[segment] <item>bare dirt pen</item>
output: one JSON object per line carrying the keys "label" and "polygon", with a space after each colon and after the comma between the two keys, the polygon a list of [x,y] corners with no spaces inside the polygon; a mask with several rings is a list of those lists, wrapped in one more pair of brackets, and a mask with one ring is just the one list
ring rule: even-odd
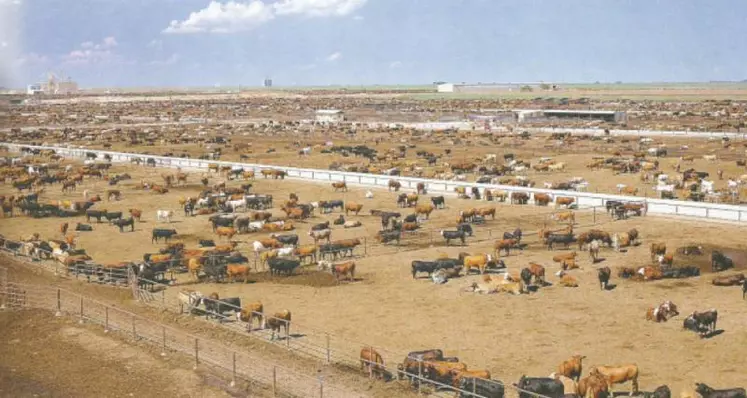
{"label": "bare dirt pen", "polygon": [[[679,163],[682,171],[692,168],[709,173],[708,180],[714,181],[714,190],[726,190],[728,178],[738,179],[747,173],[747,168],[737,165],[736,160],[746,160],[747,142],[739,140],[726,149],[720,140],[659,138],[646,146],[639,145],[640,137],[612,137],[613,143],[606,143],[602,140],[575,139],[562,142],[552,139],[546,134],[537,134],[528,139],[477,133],[462,132],[452,137],[439,133],[412,135],[405,132],[381,133],[365,132],[356,138],[346,137],[342,134],[326,135],[320,132],[312,134],[258,137],[233,135],[231,145],[227,145],[220,160],[273,165],[290,165],[297,167],[327,169],[334,163],[345,166],[376,166],[380,171],[397,166],[404,175],[418,175],[409,169],[422,168],[421,176],[431,178],[450,170],[448,165],[460,163],[478,163],[491,154],[497,155],[496,165],[504,164],[504,154],[512,154],[517,158],[536,164],[541,157],[549,157],[566,165],[563,171],[539,172],[531,168],[516,174],[525,176],[541,188],[545,182],[554,183],[566,182],[571,178],[582,177],[589,183],[588,191],[602,193],[618,193],[617,184],[639,189],[636,196],[658,197],[654,179],[647,183],[642,181],[640,173],[616,173],[609,169],[590,170],[587,166],[597,157],[611,157],[617,152],[630,158],[635,152],[645,152],[647,148],[663,145],[668,149],[668,156],[657,158],[647,157],[648,162],[659,161],[658,170],[673,177],[678,174],[674,167]],[[328,140],[338,145],[367,145],[382,154],[401,145],[412,145],[405,158],[371,164],[366,159],[334,153],[324,154],[319,151]],[[195,158],[211,151],[211,147],[195,144],[170,144],[164,147],[131,146],[114,142],[109,150],[177,156],[185,154]],[[415,154],[419,151],[428,151],[442,156],[433,167]],[[310,156],[298,156],[301,146],[316,146]],[[481,174],[477,172],[467,174],[466,181],[475,181]],[[249,144],[251,149],[236,151],[232,146]],[[703,155],[717,155],[717,161],[704,160]],[[718,169],[723,171],[723,181],[717,178]],[[747,200],[747,192],[741,192],[741,201]],[[103,149],[102,144],[92,144],[91,148]],[[680,157],[692,157],[692,160],[681,160]],[[448,147],[452,154],[443,153]],[[677,192],[677,196],[684,197],[683,192]]]}
{"label": "bare dirt pen", "polygon": [[52,312],[40,310],[27,310],[15,312],[7,311],[0,312],[0,332],[3,337],[0,343],[0,396],[65,396],[88,397],[115,396],[138,396],[145,397],[158,395],[216,397],[248,396],[244,394],[229,393],[215,386],[215,377],[203,372],[194,372],[189,365],[190,361],[175,355],[161,356],[155,353],[146,345],[127,342],[116,334],[105,334],[100,326],[81,325],[68,317],[55,317]]}
{"label": "bare dirt pen", "polygon": [[[547,376],[564,359],[577,352],[587,355],[587,365],[637,363],[641,370],[641,388],[648,391],[665,382],[676,391],[692,387],[694,381],[725,387],[744,385],[747,381],[743,368],[747,334],[747,307],[738,288],[713,287],[710,273],[694,279],[631,283],[612,276],[617,288],[600,292],[595,269],[583,252],[579,255],[583,269],[570,272],[579,279],[580,288],[545,287],[530,295],[514,296],[501,295],[477,296],[461,290],[480,276],[472,275],[452,280],[440,287],[425,279],[412,280],[410,262],[416,259],[432,259],[444,252],[455,258],[459,252],[492,252],[494,238],[519,226],[527,232],[544,226],[551,209],[528,206],[514,206],[447,197],[447,209],[434,212],[423,228],[428,231],[454,225],[458,208],[496,205],[498,211],[496,220],[475,228],[477,237],[466,247],[444,247],[442,239],[435,232],[431,243],[430,232],[418,238],[416,252],[370,244],[367,257],[356,259],[360,281],[333,286],[328,278],[308,269],[300,276],[285,279],[256,275],[254,284],[201,284],[188,286],[206,293],[217,291],[222,296],[238,296],[245,300],[262,300],[268,313],[288,308],[293,312],[293,329],[327,331],[335,338],[350,340],[348,355],[355,357],[364,342],[381,351],[388,364],[400,361],[407,351],[438,347],[466,362],[471,369],[488,368],[496,379],[513,382],[522,375]],[[80,233],[79,246],[86,249],[97,262],[106,263],[140,259],[145,252],[156,252],[163,244],[150,244],[150,229],[156,226],[176,229],[190,248],[200,239],[216,239],[205,216],[184,218],[177,203],[179,197],[196,196],[200,189],[192,175],[189,187],[176,189],[162,196],[132,188],[142,178],[161,183],[158,174],[174,171],[115,165],[111,172],[130,171],[134,180],[122,182],[123,201],[97,204],[94,208],[115,211],[139,208],[144,211],[144,222],[136,225],[135,233],[119,233],[116,228],[93,222],[94,232]],[[745,267],[743,226],[651,217],[635,218],[596,226],[609,232],[624,232],[634,227],[640,230],[643,244],[620,254],[604,248],[599,266],[640,266],[650,263],[648,245],[652,242],[667,242],[668,252],[690,243],[731,248],[729,253],[741,271]],[[365,205],[363,213],[373,208],[395,210],[395,194],[375,189],[373,200],[364,199],[365,189],[351,187],[348,193],[335,193],[328,184],[305,184],[294,180],[276,181],[258,179],[251,191],[275,195],[276,206],[294,191],[303,202],[325,199],[353,200]],[[17,217],[0,221],[0,232],[10,239],[36,232],[47,238],[59,236],[58,223],[72,220]],[[550,257],[564,250],[548,251],[539,245],[535,236],[527,236],[528,248],[504,258],[510,271],[517,271],[533,261],[546,265],[550,283],[558,282],[551,274],[559,270]],[[683,317],[692,311],[718,308],[721,335],[703,340],[681,329]],[[645,309],[668,299],[678,304],[681,314],[668,323],[656,324],[644,321]],[[332,238],[365,237],[369,240],[381,226],[376,216],[349,216],[364,222],[361,228],[345,230],[336,226]],[[102,194],[109,186],[87,179],[76,194],[60,194],[58,185],[47,189],[42,199],[80,199],[83,188]],[[334,219],[339,212],[302,222],[296,232],[305,244],[311,223]],[[155,222],[155,209],[173,209],[177,215],[171,225]],[[676,256],[675,265],[703,264],[709,261]],[[588,212],[576,212],[579,224],[590,224],[595,216]],[[248,242],[268,234],[236,235],[239,241]],[[180,290],[178,286],[166,290],[170,299]],[[609,220],[604,211],[597,211],[597,220]],[[3,186],[0,194],[10,194],[9,186]],[[240,250],[247,255],[250,249],[242,243]],[[188,282],[187,276],[178,276],[179,283]]]}

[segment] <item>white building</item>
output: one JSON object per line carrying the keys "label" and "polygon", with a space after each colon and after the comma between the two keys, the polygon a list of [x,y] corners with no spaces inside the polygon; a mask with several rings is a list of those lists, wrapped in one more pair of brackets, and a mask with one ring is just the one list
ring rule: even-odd
{"label": "white building", "polygon": [[443,83],[445,84],[441,84],[437,85],[437,92],[442,93],[453,93],[455,90],[455,85],[452,83]]}
{"label": "white building", "polygon": [[316,122],[325,123],[337,123],[341,122],[345,120],[343,111],[339,110],[335,110],[331,109],[327,110],[322,109],[316,111],[316,119],[315,117]]}

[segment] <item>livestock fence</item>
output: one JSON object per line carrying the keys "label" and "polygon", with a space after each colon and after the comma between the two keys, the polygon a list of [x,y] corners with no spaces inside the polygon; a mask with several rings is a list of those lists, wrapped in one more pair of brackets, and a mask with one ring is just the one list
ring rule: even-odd
{"label": "livestock fence", "polygon": [[38,285],[19,283],[8,280],[6,268],[0,268],[0,309],[42,309],[80,319],[80,322],[88,322],[101,325],[107,332],[111,331],[140,342],[145,342],[160,350],[162,356],[172,352],[194,358],[193,369],[197,369],[203,366],[217,370],[222,378],[230,382],[232,386],[242,382],[247,383],[247,388],[254,394],[268,395],[284,397],[363,397],[367,395],[335,385],[323,377],[309,376],[289,368],[259,358],[251,353],[230,348],[215,341],[189,334],[124,310],[60,288]]}
{"label": "livestock fence", "polygon": [[566,191],[492,184],[484,184],[468,182],[370,174],[269,165],[158,156],[142,154],[71,148],[56,146],[38,146],[9,143],[0,143],[12,151],[20,153],[21,147],[53,150],[63,156],[84,159],[89,152],[102,157],[108,155],[112,162],[131,162],[134,158],[153,160],[152,165],[161,167],[180,168],[187,170],[207,170],[210,163],[222,166],[242,168],[259,172],[263,170],[283,170],[288,178],[314,182],[345,182],[352,186],[387,188],[390,180],[396,179],[404,190],[416,190],[418,184],[423,184],[429,193],[438,194],[455,195],[455,188],[464,188],[469,192],[472,188],[503,191],[508,195],[507,203],[511,203],[512,197],[519,192],[529,196],[529,203],[533,203],[535,194],[548,194],[553,205],[557,197],[573,197],[577,206],[604,206],[610,201],[637,203],[646,203],[648,213],[653,215],[684,216],[700,218],[704,220],[747,222],[747,206],[676,200],[646,198],[634,196],[615,195],[575,191]]}

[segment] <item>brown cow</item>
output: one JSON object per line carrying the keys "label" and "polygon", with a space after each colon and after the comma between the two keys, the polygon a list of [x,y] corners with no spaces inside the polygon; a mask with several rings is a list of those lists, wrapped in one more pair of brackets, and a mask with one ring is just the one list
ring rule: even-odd
{"label": "brown cow", "polygon": [[268,317],[265,322],[266,325],[265,328],[270,328],[272,332],[271,333],[271,340],[275,340],[275,333],[277,332],[279,337],[281,328],[282,326],[285,330],[287,336],[289,334],[289,330],[291,319],[291,313],[288,309],[278,313],[275,313],[272,317]]}
{"label": "brown cow", "polygon": [[573,355],[570,359],[563,361],[559,366],[557,374],[565,376],[569,378],[575,379],[577,383],[580,379],[582,372],[582,361],[587,357],[580,355]]}
{"label": "brown cow", "polygon": [[433,361],[426,361],[423,365],[423,376],[427,379],[449,385],[453,383],[453,371],[466,371],[467,367],[466,364],[459,362]]}
{"label": "brown cow", "polygon": [[565,197],[557,197],[555,201],[555,207],[557,208],[561,206],[570,207],[570,205],[574,203],[575,202],[575,198]]}
{"label": "brown cow", "polygon": [[331,271],[337,280],[338,284],[342,276],[346,277],[347,280],[351,282],[355,281],[354,277],[356,265],[353,261],[342,263],[333,265]]}
{"label": "brown cow", "polygon": [[338,190],[342,190],[344,192],[346,192],[348,190],[346,182],[333,182],[332,185],[336,193]]}
{"label": "brown cow", "polygon": [[129,212],[131,216],[139,222],[141,221],[142,210],[136,209],[132,208],[134,209],[129,209]]}
{"label": "brown cow", "polygon": [[251,332],[252,328],[253,320],[256,319],[258,320],[260,329],[265,329],[265,323],[263,313],[263,304],[258,301],[257,302],[251,303],[244,306],[238,315],[238,319],[243,322],[247,322],[247,331]]}
{"label": "brown cow", "polygon": [[354,212],[356,216],[357,216],[362,209],[363,205],[361,204],[356,203],[352,202],[347,202],[349,203],[345,203],[345,213],[347,216],[349,212]]}
{"label": "brown cow", "polygon": [[545,206],[548,205],[551,200],[550,194],[535,193],[534,196],[535,205],[541,206]]}
{"label": "brown cow", "polygon": [[247,283],[249,279],[250,268],[248,265],[236,264],[227,264],[227,275],[230,281],[233,282],[235,281],[236,277],[243,277],[243,282]]}
{"label": "brown cow", "polygon": [[567,260],[574,260],[577,256],[577,251],[573,251],[569,253],[559,254],[552,257],[553,261],[558,263],[562,263]]}
{"label": "brown cow", "polygon": [[67,233],[69,226],[68,222],[66,222],[60,225],[60,232],[64,235]]}
{"label": "brown cow", "polygon": [[518,239],[505,239],[494,242],[494,249],[497,257],[499,257],[502,250],[506,250],[506,256],[510,256],[510,248],[514,247],[518,247]]}
{"label": "brown cow", "polygon": [[466,370],[452,369],[451,371],[452,383],[452,387],[459,388],[462,378],[477,378],[481,379],[490,380],[491,378],[491,373],[487,370]]}
{"label": "brown cow", "polygon": [[552,215],[552,219],[560,222],[567,221],[571,224],[575,224],[575,215],[573,211],[563,211],[565,212],[556,213]]}
{"label": "brown cow", "polygon": [[426,194],[426,191],[425,184],[421,182],[416,185],[416,192],[419,194]]}
{"label": "brown cow", "polygon": [[194,280],[199,280],[199,273],[202,268],[202,264],[204,260],[204,257],[196,257],[189,259],[187,267],[190,275],[192,276]]}
{"label": "brown cow", "polygon": [[367,373],[371,377],[376,377],[377,379],[384,378],[386,374],[385,364],[381,355],[371,347],[363,347],[360,353],[361,371]]}
{"label": "brown cow", "polygon": [[545,284],[545,269],[542,265],[532,262],[530,262],[528,269],[534,278],[536,283],[543,285]]}
{"label": "brown cow", "polygon": [[610,393],[612,393],[612,386],[615,384],[621,384],[631,380],[631,396],[638,393],[638,380],[639,370],[636,364],[627,364],[629,365],[611,366],[597,366],[591,370],[590,375],[601,375],[606,380],[609,387]]}
{"label": "brown cow", "polygon": [[601,375],[597,373],[587,376],[579,381],[577,390],[580,397],[599,398],[603,398],[609,390],[609,386],[607,380]]}
{"label": "brown cow", "polygon": [[712,280],[712,284],[716,286],[735,286],[743,284],[745,276],[742,272],[738,274],[725,276],[717,276]]}
{"label": "brown cow", "polygon": [[495,219],[496,209],[495,207],[484,207],[482,208],[478,208],[475,214],[485,217],[487,217],[489,214],[493,220]]}
{"label": "brown cow", "polygon": [[395,192],[398,192],[402,184],[395,180],[389,180],[388,185],[388,190],[390,190],[391,192],[392,188]]}
{"label": "brown cow", "polygon": [[418,214],[424,214],[427,220],[428,219],[429,219],[430,214],[435,210],[435,208],[433,204],[427,203],[429,204],[420,204],[415,207],[415,213]]}
{"label": "brown cow", "polygon": [[230,241],[237,232],[236,228],[230,227],[217,227],[216,232],[219,238],[220,237],[225,237]]}
{"label": "brown cow", "polygon": [[666,252],[666,243],[656,242],[652,243],[651,242],[650,251],[652,261],[654,261],[657,255],[664,255]]}
{"label": "brown cow", "polygon": [[[318,246],[314,245],[304,245],[306,246],[301,246],[295,249],[294,255],[298,256],[302,262],[305,258],[309,258],[310,262],[315,262],[318,250]],[[329,236],[327,236],[328,242],[329,240]]]}

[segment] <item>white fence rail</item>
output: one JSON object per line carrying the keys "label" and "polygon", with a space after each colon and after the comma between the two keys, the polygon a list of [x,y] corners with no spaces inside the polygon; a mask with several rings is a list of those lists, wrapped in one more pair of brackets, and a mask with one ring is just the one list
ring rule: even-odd
{"label": "white fence rail", "polygon": [[694,217],[709,221],[747,222],[747,206],[646,198],[618,195],[571,191],[565,191],[490,184],[485,184],[396,176],[391,176],[338,171],[245,163],[158,156],[152,155],[50,146],[37,146],[9,143],[0,143],[8,147],[10,151],[19,152],[22,147],[54,150],[61,156],[77,158],[85,158],[87,153],[94,153],[102,158],[106,155],[110,156],[112,162],[129,162],[135,158],[141,159],[144,165],[147,159],[153,159],[156,166],[198,170],[207,170],[209,164],[216,164],[220,166],[234,166],[257,172],[267,169],[284,170],[289,178],[318,182],[327,182],[344,181],[351,185],[386,188],[391,179],[399,181],[405,190],[415,190],[419,183],[423,183],[428,191],[433,194],[453,194],[456,187],[464,187],[468,190],[475,186],[481,191],[485,189],[504,191],[511,195],[521,192],[528,194],[532,203],[534,194],[548,194],[554,200],[558,197],[571,197],[579,207],[594,207],[605,206],[608,201],[631,202],[645,203],[647,207],[647,214],[657,215]]}

